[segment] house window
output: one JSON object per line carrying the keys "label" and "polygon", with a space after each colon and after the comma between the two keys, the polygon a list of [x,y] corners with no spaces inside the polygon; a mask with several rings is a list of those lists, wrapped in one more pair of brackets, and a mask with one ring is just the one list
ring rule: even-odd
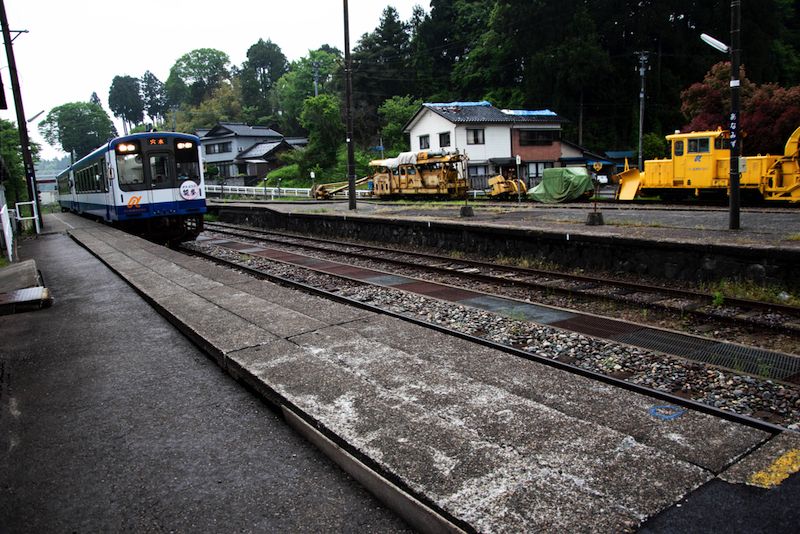
{"label": "house window", "polygon": [[467,137],[467,143],[471,145],[480,145],[485,144],[484,135],[484,129],[466,129]]}
{"label": "house window", "polygon": [[539,181],[541,178],[543,170],[547,168],[554,168],[554,162],[534,162],[528,164],[528,176],[529,180]]}
{"label": "house window", "polygon": [[484,165],[482,166],[469,166],[469,175],[471,178],[484,177],[488,174],[488,167]]}
{"label": "house window", "polygon": [[206,154],[217,154],[221,153],[230,152],[232,143],[230,142],[223,143],[213,144],[206,145],[205,150]]}
{"label": "house window", "polygon": [[428,135],[421,135],[423,136],[419,136],[419,145],[421,150],[430,148],[430,136]]}
{"label": "house window", "polygon": [[439,144],[440,148],[443,148],[450,147],[450,132],[446,132],[444,133],[440,133],[439,136]]}
{"label": "house window", "polygon": [[519,138],[520,146],[525,146],[548,145],[560,140],[560,130],[519,130]]}

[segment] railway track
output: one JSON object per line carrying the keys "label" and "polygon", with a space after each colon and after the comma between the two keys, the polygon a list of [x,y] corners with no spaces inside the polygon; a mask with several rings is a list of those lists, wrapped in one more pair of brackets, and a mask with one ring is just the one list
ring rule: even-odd
{"label": "railway track", "polygon": [[[709,320],[759,330],[755,335],[783,332],[798,338],[798,344],[789,343],[787,352],[800,353],[800,308],[780,304],[728,297],[673,287],[650,285],[639,282],[609,279],[591,276],[520,267],[467,259],[387,248],[326,239],[307,237],[216,223],[207,223],[207,229],[221,234],[254,238],[265,242],[370,262],[380,262],[418,274],[420,270],[448,277],[449,283],[464,286],[458,278],[486,284],[488,292],[501,288],[515,288],[523,290],[519,295],[508,295],[531,298],[530,290],[537,298],[555,294],[571,297],[579,296],[589,300],[614,302],[634,307],[679,314],[683,318],[692,317],[702,330],[693,333],[705,333]],[[586,304],[578,301],[576,305]]]}
{"label": "railway track", "polygon": [[[414,295],[392,289],[378,288],[361,282],[254,256],[248,259],[248,248],[233,250],[222,245],[226,241],[214,239],[185,246],[185,251],[258,277],[379,313],[396,317],[509,353],[594,379],[615,386],[649,395],[673,405],[685,407],[772,432],[787,429],[800,430],[800,389],[796,386],[734,373],[728,373],[712,367],[592,339],[578,334],[570,335],[558,330],[528,324],[529,331],[516,331],[525,321],[498,317],[480,310],[467,309],[425,296]],[[509,332],[515,332],[534,344],[520,344],[509,338]],[[638,367],[639,373],[627,372]]]}
{"label": "railway track", "polygon": [[[350,264],[334,263],[320,258],[333,253],[317,251],[312,255],[300,255],[287,249],[299,249],[274,235],[266,242],[249,230],[232,237],[238,229],[226,225],[225,234],[192,246],[192,252],[249,272],[318,291],[335,298],[377,307],[385,312],[435,325],[448,331],[508,348],[518,354],[576,368],[617,381],[700,403],[714,410],[720,409],[795,428],[800,424],[800,391],[794,381],[799,381],[800,359],[787,355],[689,337],[682,338],[656,331],[656,352],[584,337],[579,333],[566,333],[559,329],[572,320],[555,324],[558,329],[530,322],[516,300],[509,318],[497,315],[496,300],[482,310],[447,301],[447,291],[464,292],[455,287],[432,296],[410,294],[395,287],[377,287],[347,275],[343,278],[333,273],[354,273],[360,269]],[[691,359],[686,351],[714,353],[732,348],[735,355],[721,364],[729,370]],[[621,328],[620,338],[605,335],[606,339],[625,342],[630,338],[622,320],[615,323],[597,317],[599,323],[592,323],[588,333],[592,334],[594,328]],[[670,357],[669,345],[677,345],[680,349]],[[346,258],[340,249],[333,254],[340,261]],[[743,357],[748,357],[752,365],[739,365]],[[326,262],[334,265],[326,271],[321,265]],[[788,361],[791,368],[780,369]],[[777,356],[781,361],[779,366],[773,359]],[[362,245],[346,244],[358,248]],[[708,345],[705,349],[697,343]]]}

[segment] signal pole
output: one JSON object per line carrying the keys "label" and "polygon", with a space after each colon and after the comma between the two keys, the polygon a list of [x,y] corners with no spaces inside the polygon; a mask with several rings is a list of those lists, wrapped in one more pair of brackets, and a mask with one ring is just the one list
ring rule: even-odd
{"label": "signal pole", "polygon": [[346,90],[345,101],[347,155],[348,193],[350,210],[356,210],[355,161],[354,155],[353,138],[352,95],[352,66],[350,50],[348,1],[343,0],[344,13],[345,79],[345,84]]}
{"label": "signal pole", "polygon": [[23,160],[25,169],[27,189],[30,201],[34,203],[34,214],[38,220],[40,228],[44,228],[43,219],[40,208],[36,185],[35,170],[30,148],[30,144],[18,77],[11,36],[3,0],[0,0],[0,22],[8,63],[16,114]]}
{"label": "signal pole", "polygon": [[643,172],[643,122],[645,103],[645,74],[646,74],[649,52],[645,51],[639,51],[634,53],[639,57],[639,72],[641,81],[640,96],[639,122],[638,143],[638,168],[639,172]]}

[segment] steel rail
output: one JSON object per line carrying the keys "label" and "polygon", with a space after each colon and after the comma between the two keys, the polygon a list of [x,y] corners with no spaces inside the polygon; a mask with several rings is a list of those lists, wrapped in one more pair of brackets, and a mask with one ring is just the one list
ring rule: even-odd
{"label": "steel rail", "polygon": [[[277,232],[216,223],[206,223],[209,230],[225,234],[242,236],[229,229],[248,232],[264,236],[278,236],[306,241],[358,248],[373,252],[397,254],[477,268],[487,269],[525,276],[543,276],[604,286],[611,285],[637,292],[662,294],[701,302],[705,305],[713,304],[715,297],[702,292],[582,275],[569,274],[546,270],[500,265],[483,261],[459,259],[426,253],[414,252],[336,240],[299,236]],[[469,273],[456,269],[426,264],[427,269],[434,270],[443,274],[457,275],[487,282],[508,284],[568,294],[588,294],[577,289],[566,288],[525,280],[519,280],[481,273]],[[794,316],[800,317],[800,311],[798,307],[745,299],[724,297],[725,306],[772,311]],[[378,260],[419,269],[419,263],[392,258],[381,257],[350,251],[335,251],[306,243],[288,243],[273,239],[274,242],[326,252],[339,253],[370,260]],[[754,324],[754,321],[747,321],[739,318],[712,314],[690,309],[683,312],[729,322]],[[620,296],[612,294],[590,294],[591,298],[612,300],[619,302],[630,302]],[[636,304],[671,311],[676,311],[672,308],[648,302]],[[783,330],[791,332],[797,331],[787,326]],[[225,230],[214,229],[215,226],[225,228]]]}
{"label": "steel rail", "polygon": [[[179,249],[186,254],[196,256],[283,286],[293,288],[337,302],[401,320],[480,345],[606,384],[676,405],[775,435],[791,431],[779,425],[755,418],[723,410],[697,401],[626,381],[567,363],[544,357],[486,339],[454,330],[440,325],[398,313],[340,295],[300,282],[295,281],[196,250],[189,249],[182,245]],[[341,277],[334,274],[328,276]]]}

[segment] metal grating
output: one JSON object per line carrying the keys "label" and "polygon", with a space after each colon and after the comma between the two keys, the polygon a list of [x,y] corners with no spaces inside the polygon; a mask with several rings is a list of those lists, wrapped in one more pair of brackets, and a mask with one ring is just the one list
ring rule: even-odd
{"label": "metal grating", "polygon": [[616,336],[641,330],[641,326],[615,320],[585,315],[579,315],[568,319],[552,323],[551,325],[557,327],[597,337],[608,339],[617,339]]}
{"label": "metal grating", "polygon": [[614,336],[610,339],[628,344],[679,356],[691,358],[693,354],[719,344],[715,341],[692,337],[681,334],[646,328],[640,328],[639,330],[625,334]]}
{"label": "metal grating", "polygon": [[776,379],[786,379],[800,373],[800,357],[759,349],[724,343],[719,343],[715,345],[691,354],[690,358],[738,371]]}

